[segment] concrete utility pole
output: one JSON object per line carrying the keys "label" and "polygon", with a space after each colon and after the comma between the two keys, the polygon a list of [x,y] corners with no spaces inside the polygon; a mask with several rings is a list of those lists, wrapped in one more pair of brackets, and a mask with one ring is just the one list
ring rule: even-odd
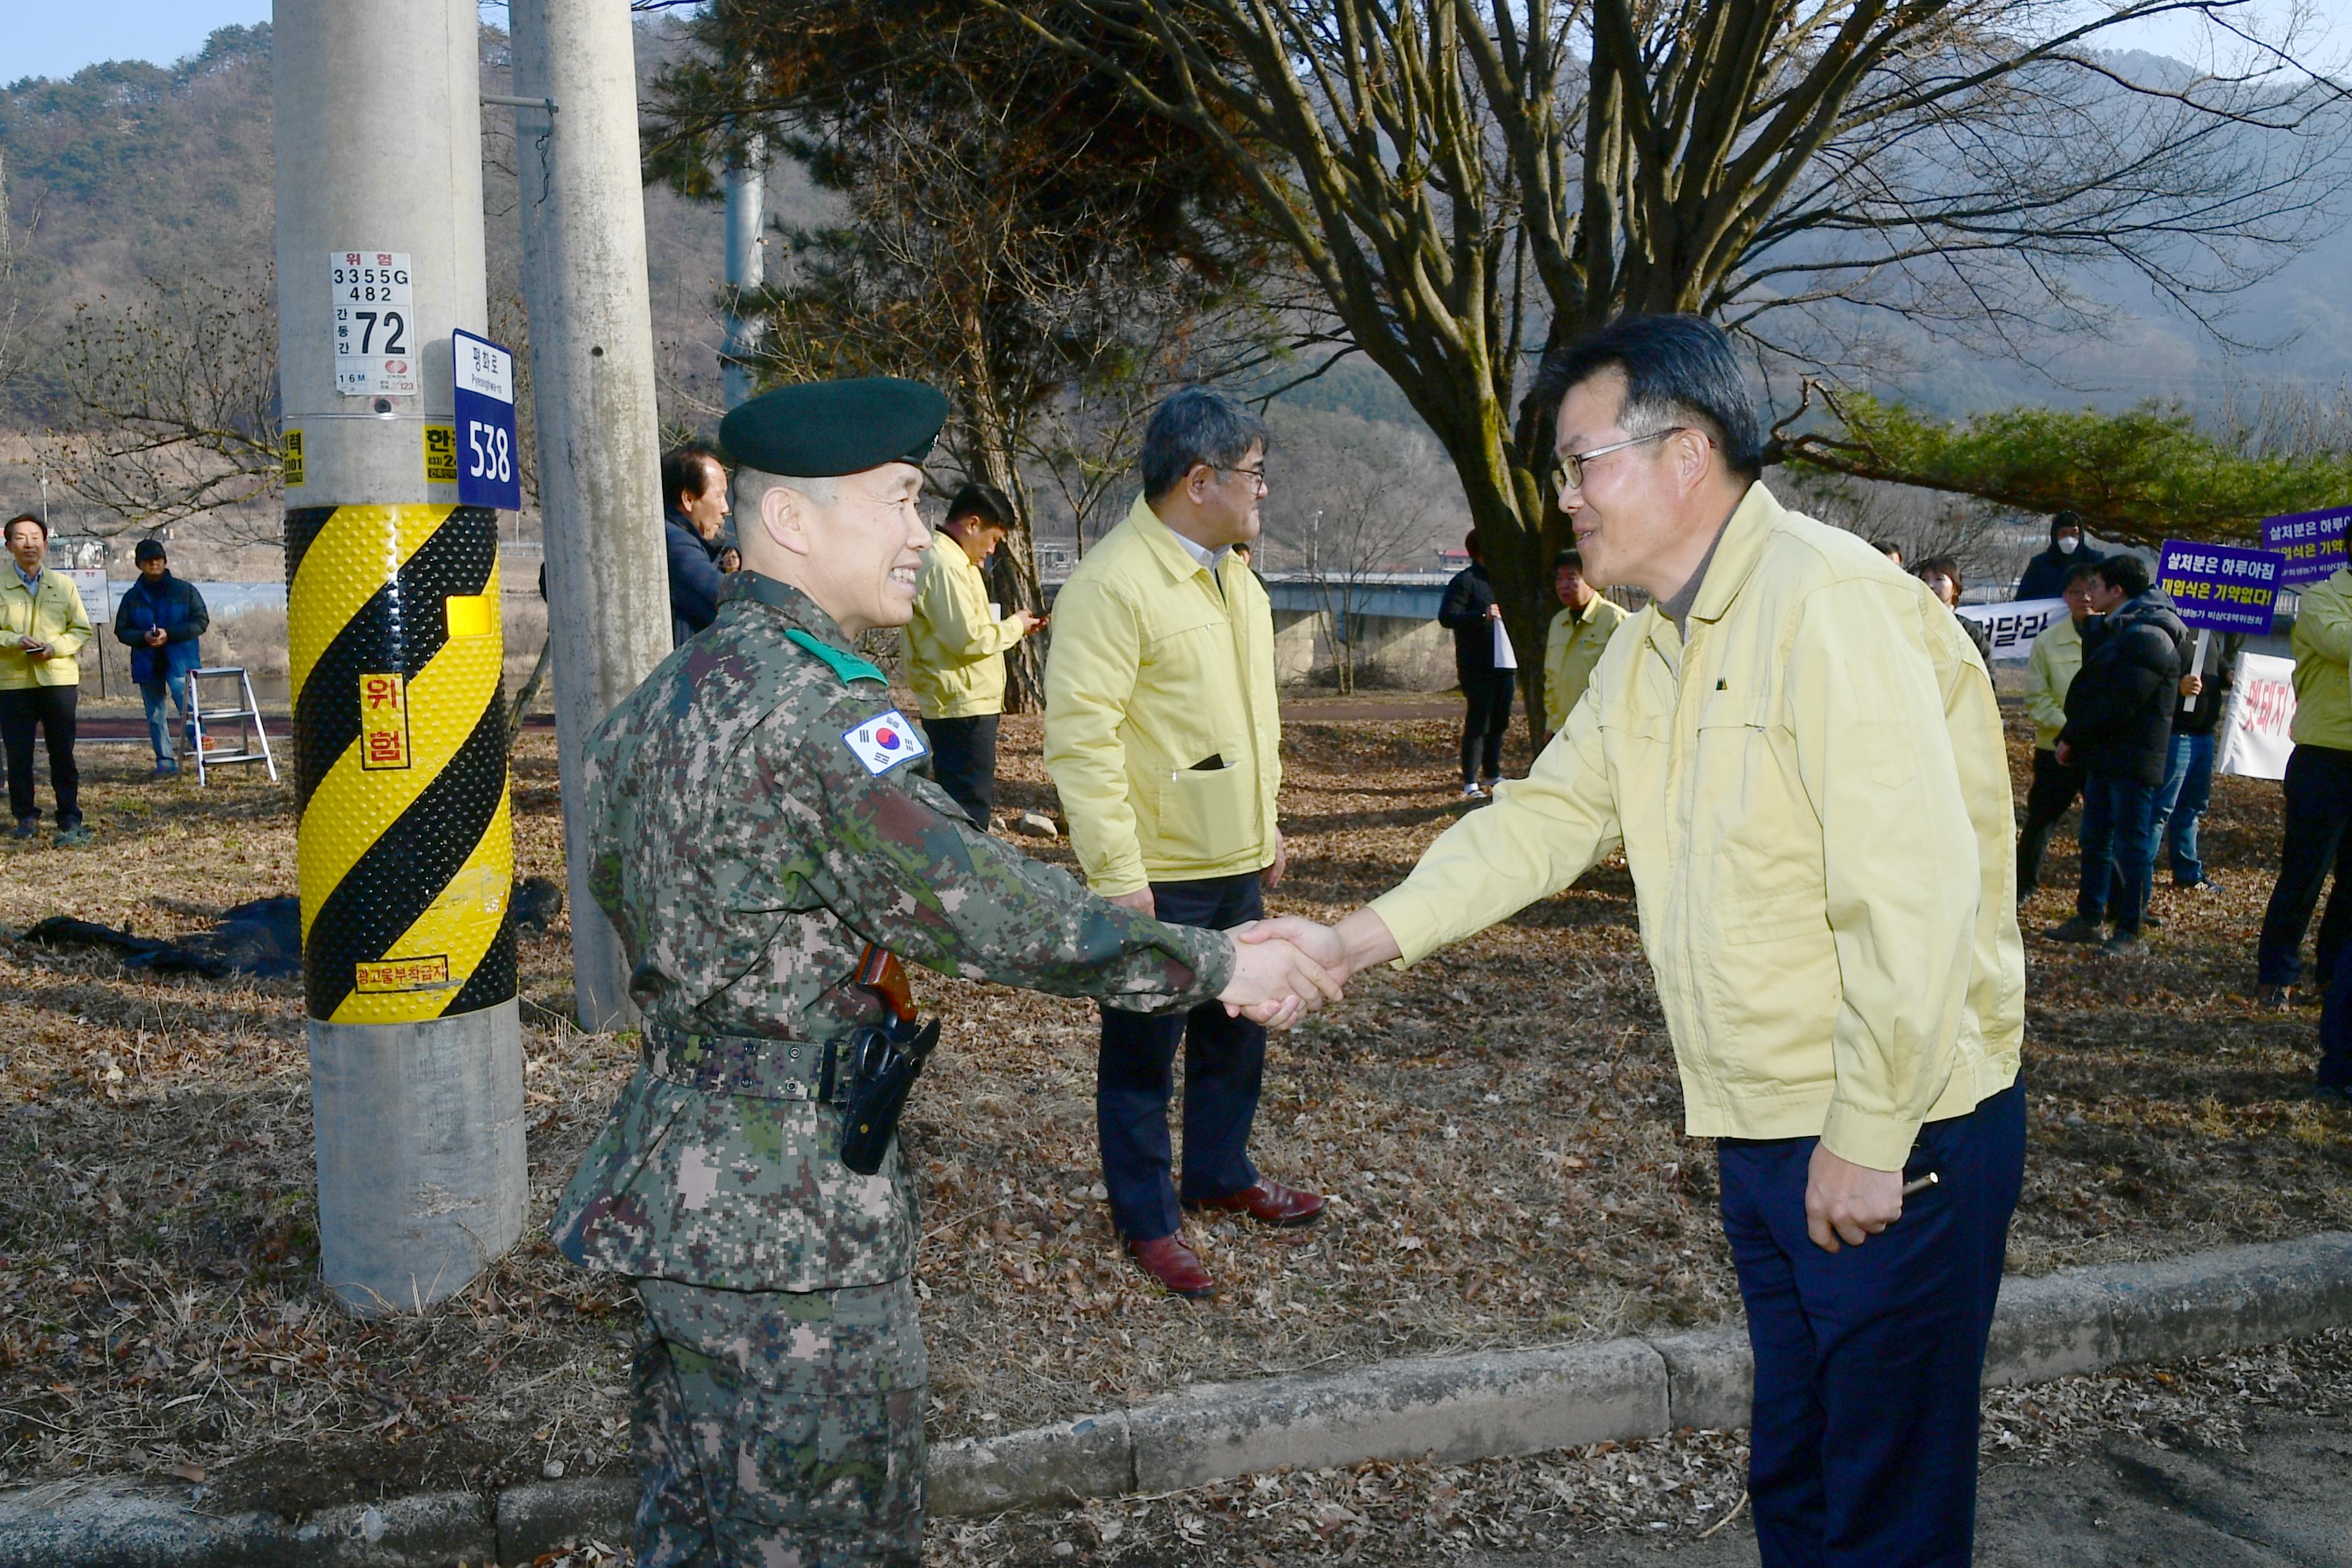
{"label": "concrete utility pole", "polygon": [[323,1284],[361,1315],[420,1310],[460,1289],[520,1235],[528,1194],[511,901],[512,852],[500,691],[502,652],[495,510],[457,506],[451,331],[487,327],[479,143],[478,16],[473,0],[278,0],[274,16],[277,267],[300,888]]}
{"label": "concrete utility pole", "polygon": [[643,213],[632,24],[627,0],[515,0],[511,6],[515,95],[553,104],[515,110],[523,257],[522,278],[530,336],[540,496],[546,547],[553,691],[572,921],[577,1021],[591,1032],[635,1026],[625,952],[588,889],[581,756],[586,735],[671,649],[658,467],[658,430]]}
{"label": "concrete utility pole", "polygon": [[749,399],[754,393],[754,375],[748,358],[757,351],[762,328],[760,317],[744,314],[740,305],[746,294],[764,285],[764,177],[766,155],[764,137],[754,134],[727,165],[725,189],[725,242],[729,306],[722,363],[724,404],[730,409]]}

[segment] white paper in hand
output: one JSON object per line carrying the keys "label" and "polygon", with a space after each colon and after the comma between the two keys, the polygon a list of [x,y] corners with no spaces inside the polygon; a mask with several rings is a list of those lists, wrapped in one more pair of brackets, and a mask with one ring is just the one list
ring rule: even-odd
{"label": "white paper in hand", "polygon": [[1503,620],[1498,617],[1491,622],[1493,640],[1493,667],[1499,670],[1516,670],[1517,667],[1515,652]]}

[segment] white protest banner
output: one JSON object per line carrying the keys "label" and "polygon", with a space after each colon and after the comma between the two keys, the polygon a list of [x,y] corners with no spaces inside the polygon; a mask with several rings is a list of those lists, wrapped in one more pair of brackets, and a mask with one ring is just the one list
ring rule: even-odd
{"label": "white protest banner", "polygon": [[2256,778],[2283,779],[2293,745],[2291,731],[2297,702],[2293,683],[2294,659],[2242,652],[2238,660],[2233,685],[2217,742],[2214,765],[2217,772]]}
{"label": "white protest banner", "polygon": [[1958,605],[1958,615],[1982,624],[1989,634],[1995,659],[2024,659],[2029,656],[2033,641],[2046,628],[2070,613],[2063,598]]}

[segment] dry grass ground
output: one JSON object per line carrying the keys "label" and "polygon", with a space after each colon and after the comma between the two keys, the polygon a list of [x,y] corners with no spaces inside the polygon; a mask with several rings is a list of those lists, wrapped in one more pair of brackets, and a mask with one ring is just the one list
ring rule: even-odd
{"label": "dry grass ground", "polygon": [[[1402,975],[1382,971],[1273,1051],[1254,1150],[1266,1171],[1336,1195],[1323,1226],[1274,1236],[1226,1220],[1192,1227],[1225,1291],[1202,1307],[1161,1298],[1120,1262],[1095,1184],[1090,1006],[923,979],[924,1002],[947,1017],[947,1047],[917,1097],[907,1136],[928,1209],[922,1258],[939,1437],[1013,1428],[1209,1380],[1726,1319],[1737,1297],[1713,1213],[1713,1153],[1679,1135],[1679,1094],[1621,866]],[[101,1470],[204,1476],[221,1500],[300,1508],[379,1491],[625,1463],[624,1383],[635,1313],[627,1293],[528,1240],[459,1298],[421,1319],[358,1325],[317,1297],[306,1062],[297,989],[127,974],[109,958],[0,942],[0,1477]],[[2222,779],[2207,841],[2224,895],[2159,897],[2170,922],[2145,956],[2119,963],[2034,942],[2027,1062],[2034,1112],[2027,1194],[2014,1230],[2011,1267],[2028,1271],[2352,1226],[2345,1119],[2296,1098],[2313,1050],[2312,1012],[2260,1013],[2243,994],[2276,835],[2276,785]],[[136,783],[137,747],[89,752],[86,800],[100,842],[83,853],[10,847],[0,880],[0,927],[13,933],[57,911],[168,934],[241,900],[293,888],[293,823],[288,794],[243,779],[210,792]],[[1392,883],[1451,817],[1451,731],[1441,721],[1294,723],[1285,802],[1295,868],[1277,906],[1333,916]],[[522,959],[535,1229],[631,1062],[625,1043],[569,1029],[565,931],[527,940]],[[562,876],[550,742],[528,735],[516,766],[519,873]],[[1051,807],[1033,721],[1008,721],[1003,808]],[[1655,1448],[1692,1472],[1690,1499],[1738,1495],[1729,1438]],[[1402,1485],[1347,1472],[1297,1507],[1365,1510]],[[991,1528],[966,1542],[979,1562],[1037,1539]],[[1416,1480],[1413,1509],[1448,1484],[1467,1511],[1477,1481]],[[2045,891],[2028,912],[2037,926],[2063,917],[2068,901]],[[1247,1485],[1223,1493],[1235,1519],[1254,1505]],[[2048,875],[2072,878],[2072,848],[2059,845]],[[1346,1521],[1312,1539],[1342,1549]]]}

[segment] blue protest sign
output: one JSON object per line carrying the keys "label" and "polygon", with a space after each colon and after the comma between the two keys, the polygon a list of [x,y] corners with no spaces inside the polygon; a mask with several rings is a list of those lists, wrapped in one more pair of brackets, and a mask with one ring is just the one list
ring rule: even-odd
{"label": "blue protest sign", "polygon": [[512,353],[504,347],[459,329],[453,335],[457,480],[460,504],[516,510],[520,509]]}
{"label": "blue protest sign", "polygon": [[2276,595],[2286,563],[2281,554],[2269,551],[2167,540],[2159,554],[2157,580],[2187,626],[2203,630],[2265,637],[2271,631]]}
{"label": "blue protest sign", "polygon": [[2352,521],[2352,506],[2275,516],[2263,521],[2263,541],[2265,548],[2281,555],[2286,561],[2279,586],[2294,587],[2326,580],[2347,563],[2346,535],[2347,522]]}

